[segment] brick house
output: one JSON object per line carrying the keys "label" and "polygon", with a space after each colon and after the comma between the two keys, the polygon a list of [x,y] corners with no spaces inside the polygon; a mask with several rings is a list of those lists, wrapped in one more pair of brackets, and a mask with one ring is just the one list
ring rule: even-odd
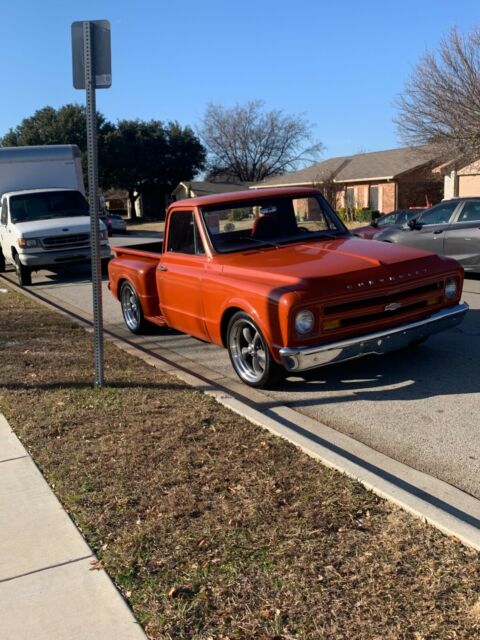
{"label": "brick house", "polygon": [[229,182],[193,181],[184,181],[179,183],[172,193],[172,200],[179,200],[194,197],[202,196],[248,189],[251,183]]}
{"label": "brick house", "polygon": [[251,188],[291,186],[316,186],[321,189],[329,200],[337,209],[343,207],[351,210],[358,207],[387,212],[401,208],[430,205],[439,202],[443,196],[443,176],[432,171],[435,165],[435,154],[427,147],[409,147],[328,159],[301,170],[266,180],[251,186]]}
{"label": "brick house", "polygon": [[455,197],[480,196],[480,161],[469,163],[457,159],[440,165],[434,169],[434,172],[444,177],[444,196],[446,200]]}

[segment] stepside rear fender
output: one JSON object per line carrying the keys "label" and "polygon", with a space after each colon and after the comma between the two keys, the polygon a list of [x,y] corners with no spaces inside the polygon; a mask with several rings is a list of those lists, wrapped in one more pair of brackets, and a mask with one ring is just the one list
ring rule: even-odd
{"label": "stepside rear fender", "polygon": [[108,267],[109,275],[109,288],[112,294],[118,299],[123,281],[128,281],[134,288],[138,296],[142,306],[144,316],[149,317],[161,316],[155,274],[160,259],[137,257],[128,258],[126,257],[118,257],[111,260]]}

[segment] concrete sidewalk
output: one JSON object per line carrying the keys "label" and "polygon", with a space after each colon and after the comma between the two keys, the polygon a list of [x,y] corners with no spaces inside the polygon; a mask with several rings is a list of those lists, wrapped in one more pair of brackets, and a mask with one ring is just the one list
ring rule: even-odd
{"label": "concrete sidewalk", "polygon": [[123,599],[103,570],[91,570],[95,556],[55,496],[29,455],[14,434],[4,417],[0,413],[0,636],[2,640],[117,640],[145,640],[146,636]]}

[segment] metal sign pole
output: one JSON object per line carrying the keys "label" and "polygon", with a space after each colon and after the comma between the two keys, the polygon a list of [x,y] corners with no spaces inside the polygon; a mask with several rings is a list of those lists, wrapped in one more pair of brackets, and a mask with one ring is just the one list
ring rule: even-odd
{"label": "metal sign pole", "polygon": [[85,73],[86,105],[87,137],[88,172],[91,240],[91,262],[93,303],[95,386],[101,388],[104,384],[103,317],[102,300],[102,283],[100,245],[98,199],[98,169],[97,146],[97,129],[95,83],[95,76],[92,35],[93,25],[89,22],[83,22],[83,34]]}

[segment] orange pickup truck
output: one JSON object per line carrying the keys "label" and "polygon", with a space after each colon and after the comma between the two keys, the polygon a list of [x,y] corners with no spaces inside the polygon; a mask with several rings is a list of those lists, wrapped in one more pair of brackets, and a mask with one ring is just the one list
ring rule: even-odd
{"label": "orange pickup truck", "polygon": [[412,248],[356,238],[351,234],[317,190],[305,188],[279,188],[237,192],[177,201],[167,210],[164,241],[114,249],[116,256],[109,264],[109,289],[120,301],[126,325],[133,333],[139,333],[150,323],[169,327],[227,348],[234,369],[243,382],[254,387],[266,387],[274,384],[288,372],[294,373],[372,353],[384,353],[422,342],[431,335],[460,323],[469,307],[460,303],[463,281],[463,269],[456,261]]}

